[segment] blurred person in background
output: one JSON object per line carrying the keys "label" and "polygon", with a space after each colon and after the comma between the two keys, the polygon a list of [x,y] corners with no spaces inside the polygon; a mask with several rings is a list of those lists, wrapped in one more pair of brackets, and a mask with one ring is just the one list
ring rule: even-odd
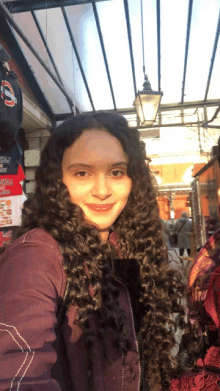
{"label": "blurred person in background", "polygon": [[188,219],[188,213],[183,211],[181,215],[181,218],[178,219],[174,226],[174,233],[177,234],[178,238],[178,243],[177,243],[179,250],[179,256],[183,256],[185,248],[187,251],[189,257],[190,255],[190,234],[192,231],[192,223],[190,219]]}

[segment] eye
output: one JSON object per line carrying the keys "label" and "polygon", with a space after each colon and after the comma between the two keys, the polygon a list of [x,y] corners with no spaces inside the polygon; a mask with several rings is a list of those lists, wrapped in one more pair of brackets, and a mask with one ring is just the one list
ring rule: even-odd
{"label": "eye", "polygon": [[88,175],[90,175],[85,171],[79,171],[75,173],[74,176],[79,177],[84,177]]}
{"label": "eye", "polygon": [[115,170],[110,173],[113,174],[113,177],[120,177],[126,174],[125,173],[123,170]]}

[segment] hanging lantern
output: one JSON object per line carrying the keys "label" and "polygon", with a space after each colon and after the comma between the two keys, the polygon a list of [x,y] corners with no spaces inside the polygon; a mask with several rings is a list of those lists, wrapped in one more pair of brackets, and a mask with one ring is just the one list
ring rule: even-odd
{"label": "hanging lantern", "polygon": [[147,75],[145,75],[145,81],[143,85],[143,90],[138,92],[134,103],[136,110],[138,116],[142,125],[148,125],[148,126],[152,125],[155,121],[158,110],[163,93],[161,92],[152,91],[150,83],[148,79]]}

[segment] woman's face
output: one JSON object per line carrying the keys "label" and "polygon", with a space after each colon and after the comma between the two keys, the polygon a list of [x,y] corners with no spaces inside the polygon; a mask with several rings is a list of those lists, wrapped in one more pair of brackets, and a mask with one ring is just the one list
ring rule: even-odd
{"label": "woman's face", "polygon": [[87,219],[88,220],[98,225],[102,240],[107,240],[110,227],[115,221],[126,205],[132,186],[132,181],[127,174],[127,168],[128,158],[123,150],[119,140],[104,130],[85,130],[72,146],[65,150],[62,162],[63,182],[68,187],[72,202],[80,206],[83,210]]}

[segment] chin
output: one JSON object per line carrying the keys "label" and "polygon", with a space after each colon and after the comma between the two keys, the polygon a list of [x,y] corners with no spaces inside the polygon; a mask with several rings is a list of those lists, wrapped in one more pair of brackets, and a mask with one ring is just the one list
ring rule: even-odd
{"label": "chin", "polygon": [[107,225],[103,225],[99,224],[94,221],[94,222],[100,231],[104,231],[109,230],[112,224]]}
{"label": "chin", "polygon": [[106,222],[104,223],[103,224],[98,221],[94,219],[92,219],[86,216],[85,220],[91,224],[91,225],[95,226],[98,230],[103,231],[109,230],[112,225],[115,222],[113,221],[112,223],[112,221],[106,224]]}

